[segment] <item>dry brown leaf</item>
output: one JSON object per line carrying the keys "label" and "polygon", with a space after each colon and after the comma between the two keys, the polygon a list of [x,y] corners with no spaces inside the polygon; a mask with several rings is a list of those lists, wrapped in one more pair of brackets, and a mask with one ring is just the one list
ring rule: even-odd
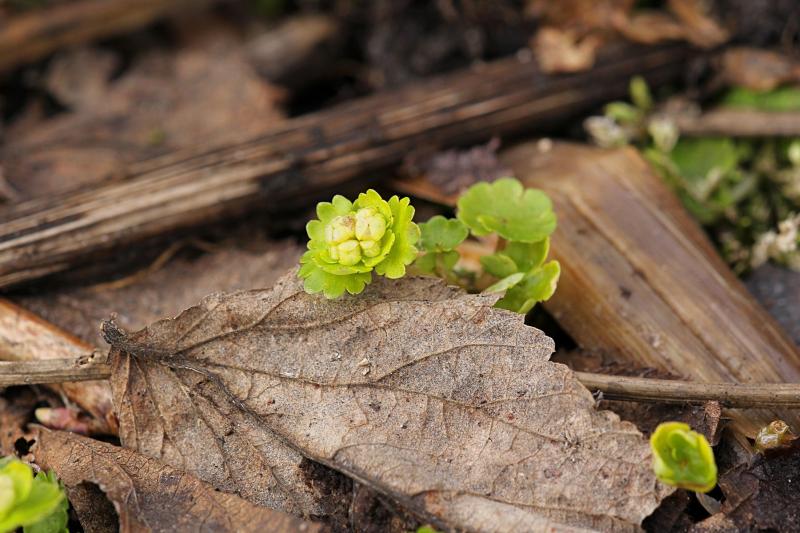
{"label": "dry brown leaf", "polygon": [[592,34],[582,37],[572,30],[565,30],[553,27],[544,27],[537,32],[532,41],[532,47],[538,63],[542,71],[549,73],[568,72],[576,72],[588,69],[594,64],[596,53],[603,41],[598,35]]}
{"label": "dry brown leaf", "polygon": [[708,3],[704,0],[669,0],[668,4],[670,10],[680,21],[684,27],[686,39],[697,46],[709,48],[719,45],[727,41],[729,37],[728,31],[712,18],[707,11]]}
{"label": "dry brown leaf", "polygon": [[671,15],[662,11],[652,10],[643,10],[628,14],[621,14],[614,18],[614,27],[625,38],[632,41],[648,45],[670,40],[683,39],[686,35],[685,28]]}
{"label": "dry brown leaf", "polygon": [[541,18],[545,23],[562,28],[576,28],[580,30],[612,29],[614,19],[620,15],[629,13],[635,4],[635,0],[561,0],[557,1],[547,0],[527,0],[525,11],[527,16]]}
{"label": "dry brown leaf", "polygon": [[97,484],[89,482],[83,482],[66,488],[70,507],[75,513],[85,533],[119,533],[119,519],[114,506]]}
{"label": "dry brown leaf", "polygon": [[106,98],[113,73],[119,66],[121,60],[118,55],[107,49],[84,47],[80,47],[59,52],[52,60],[46,74],[45,84],[50,93],[61,103],[71,109],[101,109],[100,105]]}
{"label": "dry brown leaf", "polygon": [[292,271],[271,289],[214,295],[177,317],[128,335],[108,322],[105,336],[113,346],[115,402],[119,409],[124,444],[194,473],[223,490],[294,512],[307,510],[314,494],[285,493],[294,483],[282,481],[297,474],[298,453],[343,472],[442,527],[480,531],[542,530],[547,527],[634,530],[671,489],[657,483],[651,470],[648,445],[632,424],[620,422],[612,413],[595,411],[592,395],[577,382],[565,366],[548,362],[554,343],[539,330],[524,325],[522,316],[493,308],[494,297],[467,294],[429,278],[375,281],[360,297],[333,301],[306,294]]}
{"label": "dry brown leaf", "polygon": [[89,482],[99,485],[117,509],[121,532],[142,531],[209,531],[222,532],[227,531],[314,532],[322,530],[318,524],[309,523],[273,510],[258,507],[233,495],[217,492],[214,488],[192,476],[127,449],[65,432],[39,430],[34,451],[35,460],[41,467],[54,470],[68,488]]}
{"label": "dry brown leaf", "polygon": [[4,395],[0,397],[0,457],[13,454],[17,451],[15,445],[20,438],[25,439],[28,435],[26,426],[32,419],[33,412],[39,399],[31,388],[21,388],[11,391],[3,391]]}
{"label": "dry brown leaf", "polygon": [[767,91],[775,88],[782,84],[800,80],[800,64],[785,55],[766,50],[742,47],[737,47],[725,51],[722,55],[721,64],[721,75],[730,86],[742,86],[755,91]]}

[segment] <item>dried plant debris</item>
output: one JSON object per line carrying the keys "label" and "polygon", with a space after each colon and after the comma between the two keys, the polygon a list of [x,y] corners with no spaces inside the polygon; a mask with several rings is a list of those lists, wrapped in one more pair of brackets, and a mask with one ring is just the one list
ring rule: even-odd
{"label": "dried plant debris", "polygon": [[588,69],[593,65],[598,51],[603,45],[623,38],[631,41],[650,45],[665,41],[684,40],[701,47],[710,48],[723,43],[730,37],[728,32],[708,9],[708,2],[701,0],[669,0],[663,8],[640,8],[633,0],[567,0],[556,2],[545,0],[527,0],[526,5],[526,15],[538,19],[543,25],[531,40],[531,46],[542,70],[546,72],[574,72]]}
{"label": "dried plant debris", "polygon": [[432,154],[418,152],[410,154],[404,161],[404,173],[409,177],[422,176],[444,194],[451,195],[456,195],[464,191],[472,185],[481,181],[494,181],[500,178],[512,175],[511,170],[498,160],[497,152],[500,147],[500,140],[494,137],[487,144],[461,150],[456,149],[443,151]]}
{"label": "dried plant debris", "polygon": [[[256,506],[234,495],[222,493],[191,475],[127,449],[68,433],[42,430],[38,433],[34,453],[38,465],[55,471],[68,488],[85,486],[87,482],[97,484],[111,501],[119,516],[119,524],[121,532],[140,531],[231,531],[315,532],[321,530],[319,525],[303,521],[276,511]],[[107,524],[107,516],[99,523],[94,521],[89,529],[100,530],[100,524]]]}
{"label": "dried plant debris", "polygon": [[735,47],[725,51],[721,56],[719,69],[720,75],[729,86],[746,88],[755,91],[769,91],[775,89],[784,84],[800,82],[800,63],[789,56],[768,50],[745,47]]}
{"label": "dried plant debris", "polygon": [[143,55],[118,80],[109,78],[119,58],[107,51],[80,49],[63,53],[54,59],[45,78],[50,91],[73,111],[15,130],[12,124],[7,133],[8,143],[0,152],[6,178],[14,190],[23,198],[62,192],[91,184],[126,177],[133,162],[172,150],[195,145],[214,145],[261,133],[284,119],[277,103],[281,97],[281,92],[259,78],[244,56],[244,51],[227,37],[212,35],[200,42],[172,53],[156,50]]}
{"label": "dried plant debris", "polygon": [[733,467],[720,477],[719,484],[725,496],[719,512],[693,527],[693,531],[704,532],[729,531],[800,531],[800,493],[795,485],[800,477],[800,452],[796,448],[788,453],[776,453],[765,456],[757,456],[749,461]]}
{"label": "dried plant debris", "polygon": [[100,324],[114,313],[119,326],[135,331],[163,317],[174,316],[193,305],[209,293],[233,291],[256,287],[270,287],[289,267],[296,264],[304,249],[288,241],[270,241],[254,237],[248,242],[247,250],[234,243],[220,245],[211,251],[195,258],[179,256],[168,258],[163,266],[113,282],[89,287],[66,288],[59,291],[14,297],[17,303],[65,330],[96,346],[107,346],[100,331]]}
{"label": "dried plant debris", "polygon": [[27,442],[29,435],[27,429],[27,424],[33,421],[33,412],[42,397],[29,387],[15,387],[0,391],[0,457],[11,455],[25,455],[27,451]]}
{"label": "dried plant debris", "polygon": [[554,343],[538,330],[525,326],[521,316],[492,308],[495,297],[466,294],[429,277],[375,281],[359,297],[333,301],[306,294],[292,270],[272,288],[210,297],[173,320],[162,321],[129,336],[110,323],[104,325],[115,365],[113,384],[124,445],[199,475],[220,489],[299,514],[319,505],[295,477],[300,454],[341,471],[443,528],[497,531],[569,526],[633,531],[671,490],[657,483],[650,468],[649,450],[639,431],[610,413],[594,411],[594,400],[565,367],[548,361]]}

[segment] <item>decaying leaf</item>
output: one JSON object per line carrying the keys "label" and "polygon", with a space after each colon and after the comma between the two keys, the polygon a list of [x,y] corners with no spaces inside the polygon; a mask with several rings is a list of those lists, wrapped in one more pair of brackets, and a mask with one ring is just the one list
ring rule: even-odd
{"label": "decaying leaf", "polygon": [[703,0],[668,0],[669,10],[679,19],[685,30],[685,36],[688,41],[698,46],[710,48],[724,43],[729,37],[728,31],[719,24],[708,12],[709,3]]}
{"label": "decaying leaf", "polygon": [[193,476],[127,449],[65,432],[39,430],[34,451],[36,461],[41,467],[54,470],[68,488],[88,482],[99,485],[117,509],[121,532],[136,531],[260,531],[289,532],[302,531],[311,532],[320,531],[320,525],[306,522],[273,510],[258,507],[234,495],[221,493]]}
{"label": "decaying leaf", "polygon": [[422,176],[429,182],[448,195],[455,195],[480,181],[494,181],[499,178],[511,175],[511,171],[499,162],[497,156],[497,150],[501,147],[499,138],[493,138],[487,144],[474,146],[468,149],[454,149],[433,153],[413,152],[404,160],[403,167],[404,174],[411,178]]}
{"label": "decaying leaf", "polygon": [[630,14],[620,14],[614,20],[615,29],[627,39],[641,44],[654,44],[665,41],[683,39],[686,35],[684,26],[670,14],[662,11],[654,10],[643,10]]}
{"label": "decaying leaf", "polygon": [[592,34],[582,37],[574,31],[561,29],[553,27],[544,27],[537,32],[532,41],[532,47],[540,68],[546,73],[569,72],[576,72],[588,69],[594,64],[596,54],[603,42],[602,38],[598,35]]}
{"label": "decaying leaf", "polygon": [[633,530],[672,489],[657,483],[651,471],[648,447],[632,424],[620,422],[612,413],[595,411],[592,395],[575,380],[567,367],[548,362],[554,343],[539,330],[524,325],[522,316],[492,308],[495,297],[467,294],[429,278],[377,280],[359,297],[332,301],[304,293],[294,271],[269,289],[210,296],[175,319],[158,322],[129,336],[110,323],[104,324],[115,367],[113,383],[124,445],[194,473],[219,488],[277,508],[307,513],[314,494],[287,493],[300,454],[343,472],[441,527],[485,531],[540,530],[546,527],[587,527],[608,530]]}
{"label": "decaying leaf", "polygon": [[556,2],[548,0],[526,0],[526,14],[531,17],[541,18],[546,23],[559,27],[572,27],[579,30],[602,29],[611,29],[615,18],[630,11],[635,5],[635,0],[563,0]]}
{"label": "decaying leaf", "polygon": [[720,73],[722,77],[730,86],[747,88],[756,91],[768,91],[774,89],[780,85],[800,80],[800,63],[785,55],[767,50],[743,47],[734,47],[724,52],[721,57]]}
{"label": "decaying leaf", "polygon": [[541,68],[546,72],[573,72],[588,69],[593,65],[598,49],[606,43],[614,41],[619,35],[633,42],[652,44],[672,40],[686,40],[698,46],[709,48],[725,42],[730,34],[707,12],[708,2],[701,0],[668,0],[666,9],[638,8],[636,2],[629,0],[567,0],[556,2],[545,0],[527,0],[526,15],[541,19],[543,25],[530,42]]}

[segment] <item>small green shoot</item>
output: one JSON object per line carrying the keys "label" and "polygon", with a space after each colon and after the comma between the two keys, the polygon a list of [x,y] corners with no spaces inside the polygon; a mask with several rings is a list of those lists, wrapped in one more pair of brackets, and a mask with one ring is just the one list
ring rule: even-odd
{"label": "small green shoot", "polygon": [[[300,277],[304,279],[305,290],[310,293],[322,292],[327,298],[337,298],[346,292],[358,295],[372,279],[372,272],[391,278],[402,278],[411,262],[418,272],[439,277],[470,290],[477,289],[471,282],[480,278],[488,293],[504,293],[495,306],[524,314],[531,310],[536,303],[550,299],[561,273],[558,261],[545,262],[549,252],[550,237],[557,224],[550,199],[542,191],[526,188],[514,178],[503,178],[492,183],[482,182],[470,187],[458,201],[457,219],[436,216],[417,226],[412,220],[414,209],[407,198],[401,200],[396,196],[385,202],[373,189],[363,194],[353,203],[338,194],[331,202],[322,202],[317,207],[318,219],[307,223],[308,249],[301,260]],[[460,258],[459,247],[469,236],[484,237],[493,233],[498,236],[498,250],[479,259],[484,272],[471,272],[457,268]]]}
{"label": "small green shoot", "polygon": [[0,459],[0,533],[12,532],[21,527],[25,533],[58,533],[67,532],[67,515],[68,503],[64,489],[53,473],[39,472],[34,476],[31,466],[13,457]]}
{"label": "small green shoot", "polygon": [[372,279],[372,272],[393,279],[402,278],[406,272],[406,267],[418,257],[416,245],[420,232],[418,226],[412,221],[415,212],[408,199],[394,196],[385,202],[376,191],[370,189],[351,202],[341,195],[336,195],[331,202],[320,202],[317,207],[318,219],[310,221],[305,228],[309,237],[308,250],[301,259],[300,277],[304,279],[304,289],[310,293],[322,293],[329,299],[337,298],[345,292],[358,295]]}
{"label": "small green shoot", "polygon": [[712,448],[704,436],[692,430],[689,425],[679,422],[666,422],[659,425],[650,438],[651,449],[654,457],[653,468],[657,478],[662,482],[666,484],[702,493],[708,492],[716,486],[717,480],[717,469]]}

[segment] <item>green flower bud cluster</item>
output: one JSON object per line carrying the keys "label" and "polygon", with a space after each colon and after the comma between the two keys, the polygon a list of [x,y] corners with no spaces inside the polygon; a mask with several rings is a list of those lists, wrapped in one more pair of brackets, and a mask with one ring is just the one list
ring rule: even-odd
{"label": "green flower bud cluster", "polygon": [[387,219],[373,207],[365,207],[354,213],[337,217],[324,226],[325,238],[328,245],[328,255],[335,261],[342,265],[351,266],[358,264],[364,258],[370,259],[378,256],[382,253],[381,239],[386,235],[387,225]]}
{"label": "green flower bud cluster", "polygon": [[345,292],[359,294],[372,279],[372,271],[389,278],[399,278],[405,275],[406,268],[417,256],[416,242],[419,238],[419,228],[412,222],[414,211],[409,199],[394,196],[385,202],[375,190],[368,190],[352,202],[339,195],[335,196],[331,202],[323,202],[317,205],[318,219],[310,221],[306,227],[309,238],[308,249],[301,260],[300,277],[304,279],[304,289],[310,293],[322,292],[327,298],[337,298]]}
{"label": "green flower bud cluster", "polygon": [[667,422],[659,425],[651,436],[650,443],[654,458],[653,469],[658,479],[666,484],[704,493],[713,489],[717,482],[717,468],[711,447],[704,436],[692,430],[688,424],[677,422]]}
{"label": "green flower bud cluster", "polygon": [[0,533],[12,532],[22,527],[25,533],[58,533],[67,532],[68,504],[63,487],[53,474],[40,472],[34,476],[31,466],[15,458],[9,457],[0,460]]}

